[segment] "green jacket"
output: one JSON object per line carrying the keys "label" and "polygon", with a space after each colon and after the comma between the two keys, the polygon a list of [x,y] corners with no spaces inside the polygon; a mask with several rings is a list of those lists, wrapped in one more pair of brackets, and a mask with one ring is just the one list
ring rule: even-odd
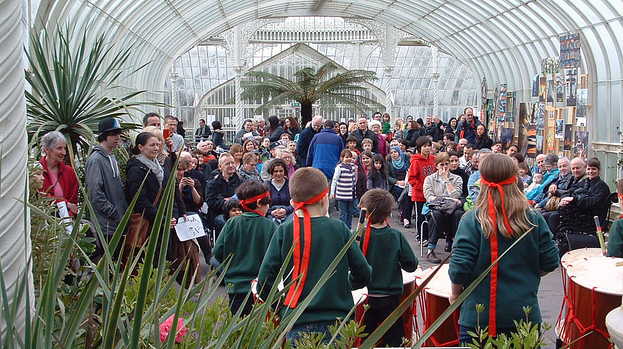
{"label": "green jacket", "polygon": [[[306,324],[335,321],[338,317],[344,319],[354,305],[351,290],[364,287],[369,283],[372,271],[360,250],[354,242],[338,265],[332,277],[327,281],[296,322],[296,324]],[[312,237],[309,269],[307,277],[300,299],[299,304],[305,299],[325,271],[351,236],[349,229],[343,222],[323,216],[311,218]],[[274,283],[277,275],[293,245],[293,221],[288,221],[278,227],[271,241],[261,266],[258,279],[258,288],[263,299],[265,299]],[[291,280],[292,260],[286,267],[287,278],[283,284],[288,284]],[[284,318],[293,310],[284,305],[281,309],[281,314]],[[300,217],[301,231],[304,224],[302,216]],[[305,243],[303,235],[303,230],[300,238]]]}
{"label": "green jacket", "polygon": [[229,290],[229,293],[239,293],[246,294],[250,289],[250,284],[252,280],[256,278],[265,253],[276,228],[274,222],[270,219],[263,217],[256,213],[245,212],[240,216],[229,219],[223,228],[216,242],[212,252],[215,259],[222,263],[231,255],[233,255],[230,266],[227,270],[224,278],[227,283],[233,284],[233,288]]}
{"label": "green jacket", "polygon": [[[385,227],[380,229],[375,228],[371,228],[370,237],[366,258],[368,262],[372,267],[372,278],[368,288],[368,294],[399,295],[403,293],[403,282],[401,268],[410,273],[415,271],[419,262],[407,240],[399,230],[389,227]],[[362,239],[361,246],[365,243],[365,239]]]}
{"label": "green jacket", "polygon": [[[541,323],[541,316],[537,295],[542,271],[551,272],[559,266],[558,249],[553,240],[553,236],[543,218],[538,212],[531,210],[527,212],[529,220],[536,225],[532,232],[511,250],[498,264],[497,323],[498,328],[514,327],[513,320],[526,319],[522,307],[531,306],[530,320],[534,323]],[[454,240],[453,249],[449,267],[449,277],[454,284],[462,284],[466,287],[478,277],[491,263],[491,252],[490,241],[484,238],[481,227],[476,217],[476,210],[470,210],[461,220]],[[487,326],[489,319],[490,276],[489,274],[462,305],[459,321],[460,325],[475,328],[477,324],[476,304],[485,304],[485,311],[479,315],[482,326]],[[516,239],[507,239],[498,233],[498,243],[500,256]]]}
{"label": "green jacket", "polygon": [[611,228],[609,233],[609,237],[607,247],[607,256],[622,258],[623,256],[623,219],[619,219],[614,221]]}

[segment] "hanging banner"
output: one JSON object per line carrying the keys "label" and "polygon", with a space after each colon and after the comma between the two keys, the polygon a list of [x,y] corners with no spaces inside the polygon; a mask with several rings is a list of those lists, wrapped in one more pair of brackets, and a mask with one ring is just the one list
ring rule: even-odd
{"label": "hanging banner", "polygon": [[566,106],[576,106],[577,102],[577,69],[566,69],[565,72],[565,78]]}
{"label": "hanging banner", "polygon": [[505,122],[507,103],[507,84],[501,84],[500,86],[498,104],[498,122]]}
{"label": "hanging banner", "polygon": [[559,35],[560,45],[560,63],[563,69],[576,68],[580,67],[581,58],[580,51],[580,35],[576,33],[570,34]]}
{"label": "hanging banner", "polygon": [[567,151],[572,149],[573,135],[573,124],[565,124],[564,133],[564,144],[563,148],[566,152]]}
{"label": "hanging banner", "polygon": [[574,157],[577,157],[586,158],[586,152],[588,144],[588,131],[576,131],[575,134],[575,138]]}
{"label": "hanging banner", "polygon": [[577,112],[576,116],[579,118],[586,118],[587,106],[587,96],[588,90],[586,89],[578,89],[577,92]]}

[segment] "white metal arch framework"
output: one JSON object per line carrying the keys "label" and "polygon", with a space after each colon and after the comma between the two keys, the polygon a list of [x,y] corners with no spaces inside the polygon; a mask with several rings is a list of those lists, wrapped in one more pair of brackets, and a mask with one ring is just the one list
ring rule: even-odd
{"label": "white metal arch framework", "polygon": [[[623,2],[616,0],[440,0],[416,1],[364,0],[299,1],[271,0],[163,1],[146,0],[134,1],[107,0],[95,2],[79,0],[42,0],[35,18],[44,19],[39,25],[51,27],[68,22],[79,32],[90,26],[91,31],[108,33],[111,41],[122,47],[130,46],[134,49],[130,62],[136,66],[150,62],[148,67],[125,82],[127,87],[157,91],[162,87],[169,67],[178,56],[195,45],[236,25],[259,18],[298,16],[336,16],[377,20],[404,31],[436,46],[462,61],[471,68],[479,79],[485,78],[492,83],[507,83],[510,91],[518,91],[518,101],[530,100],[531,75],[539,72],[541,59],[556,56],[558,52],[558,35],[570,32],[581,33],[583,71],[589,73],[591,85],[589,103],[593,107],[588,114],[594,116],[589,122],[590,138],[612,143],[620,143],[617,127],[621,127],[622,111],[620,102],[623,96],[621,65],[623,58]],[[600,128],[596,128],[598,115]]]}

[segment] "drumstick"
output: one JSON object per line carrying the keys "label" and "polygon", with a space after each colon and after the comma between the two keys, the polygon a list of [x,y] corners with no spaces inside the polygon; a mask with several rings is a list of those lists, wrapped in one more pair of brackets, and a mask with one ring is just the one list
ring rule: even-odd
{"label": "drumstick", "polygon": [[598,216],[594,216],[595,223],[596,225],[597,233],[599,241],[603,256],[606,256],[607,252],[605,245],[603,233]]}
{"label": "drumstick", "polygon": [[357,226],[355,231],[357,235],[357,240],[360,241],[362,236],[365,229],[364,223],[367,215],[367,211],[364,207],[360,209],[360,214]]}

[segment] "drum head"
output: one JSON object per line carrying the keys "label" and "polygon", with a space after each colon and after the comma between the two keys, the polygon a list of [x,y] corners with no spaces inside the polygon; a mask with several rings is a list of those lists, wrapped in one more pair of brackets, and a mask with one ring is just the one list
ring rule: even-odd
{"label": "drum head", "polygon": [[[438,268],[441,268],[435,276],[427,285],[425,292],[444,298],[450,298],[451,292],[451,283],[448,272],[449,268],[449,264],[443,264]],[[418,286],[422,284],[433,272],[435,269],[435,267],[431,267],[431,268],[424,270],[420,276],[416,280]]]}
{"label": "drum head", "polygon": [[619,296],[623,295],[623,267],[617,267],[616,264],[623,262],[622,258],[601,257],[576,262],[567,268],[569,275],[576,284],[588,289],[595,289],[597,292]]}
{"label": "drum head", "polygon": [[561,258],[561,262],[562,266],[566,268],[567,266],[572,265],[576,262],[579,261],[594,258],[604,257],[600,248],[583,248],[566,252]]}

